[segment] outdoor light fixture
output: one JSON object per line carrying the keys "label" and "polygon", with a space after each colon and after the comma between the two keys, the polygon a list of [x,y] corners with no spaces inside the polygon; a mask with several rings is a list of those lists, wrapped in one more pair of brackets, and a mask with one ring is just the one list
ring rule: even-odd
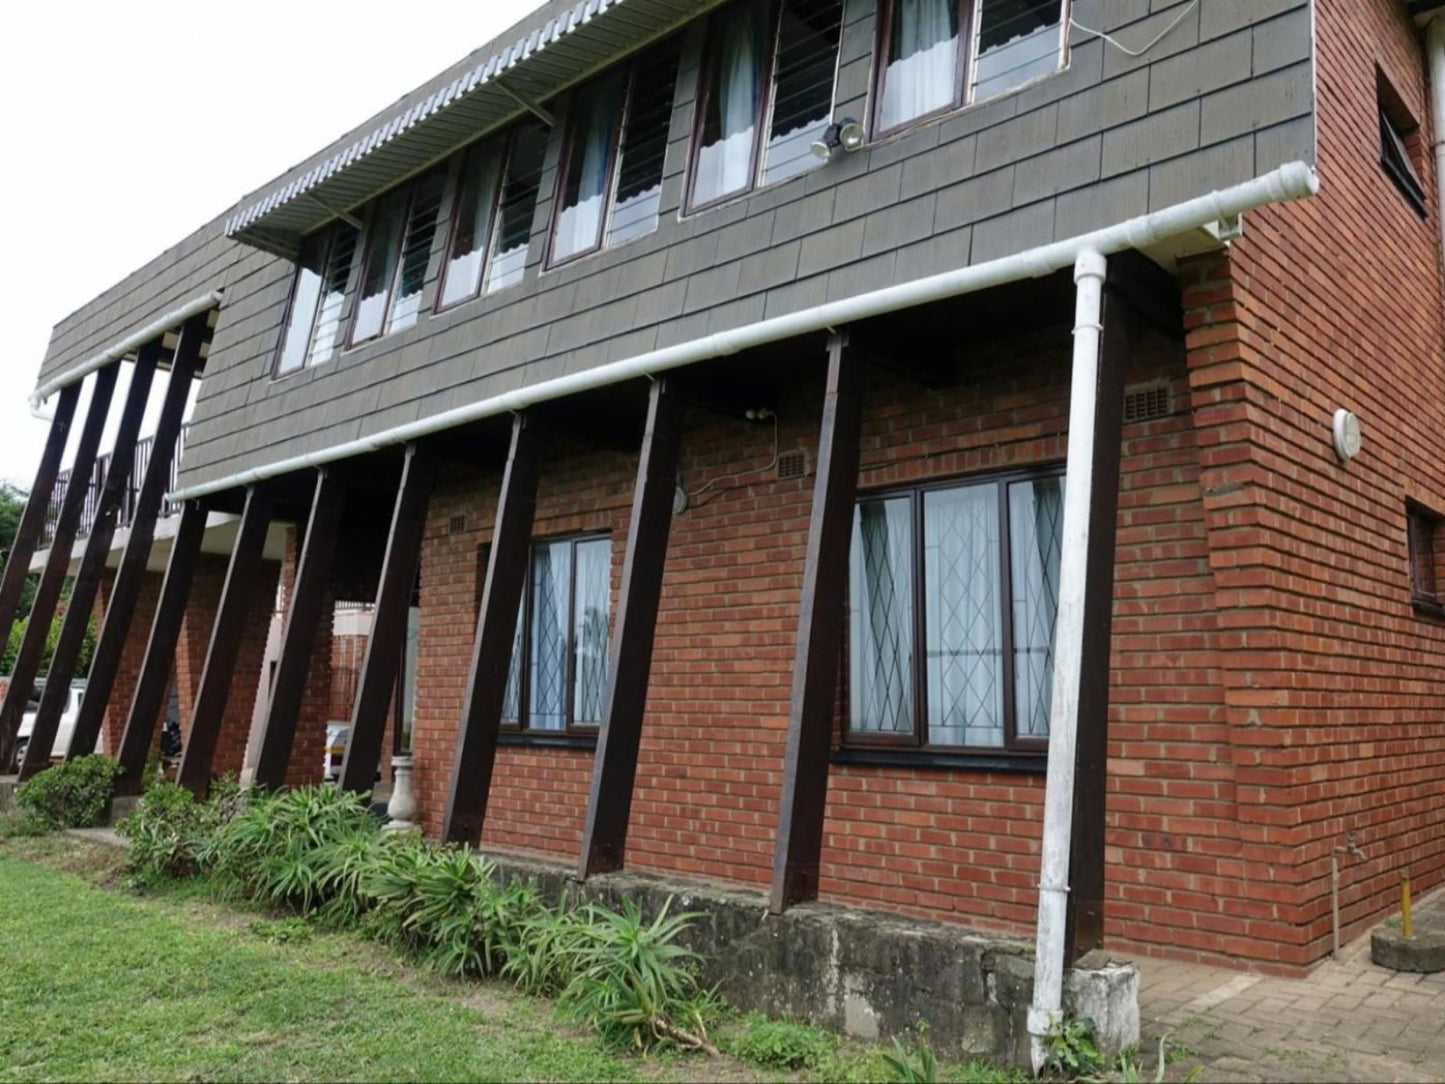
{"label": "outdoor light fixture", "polygon": [[1355,414],[1348,409],[1340,408],[1335,412],[1332,422],[1332,437],[1336,452],[1342,463],[1348,464],[1361,451],[1362,439],[1359,421]]}
{"label": "outdoor light fixture", "polygon": [[848,152],[857,151],[865,141],[865,133],[862,125],[852,118],[845,118],[840,121],[834,121],[826,127],[821,137],[811,144],[812,153],[821,160],[829,160],[839,147]]}

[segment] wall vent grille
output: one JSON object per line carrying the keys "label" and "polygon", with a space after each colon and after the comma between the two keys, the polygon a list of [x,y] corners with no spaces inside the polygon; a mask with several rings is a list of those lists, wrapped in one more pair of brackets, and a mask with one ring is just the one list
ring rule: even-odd
{"label": "wall vent grille", "polygon": [[793,450],[779,453],[777,461],[777,480],[789,480],[805,477],[808,471],[808,460],[806,450]]}
{"label": "wall vent grille", "polygon": [[467,521],[465,514],[457,514],[450,517],[449,524],[449,532],[453,534],[463,533],[466,529]]}
{"label": "wall vent grille", "polygon": [[1142,422],[1165,417],[1172,413],[1170,390],[1167,386],[1160,385],[1144,388],[1136,388],[1126,392],[1124,403],[1124,423]]}

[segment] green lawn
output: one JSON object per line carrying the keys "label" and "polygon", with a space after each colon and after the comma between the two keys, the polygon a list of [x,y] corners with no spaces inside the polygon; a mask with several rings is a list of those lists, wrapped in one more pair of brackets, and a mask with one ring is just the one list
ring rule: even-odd
{"label": "green lawn", "polygon": [[0,1080],[593,1080],[620,1080],[695,1071],[684,1060],[644,1061],[611,1054],[594,1038],[559,1026],[544,1003],[514,995],[497,984],[461,986],[403,967],[383,949],[353,937],[317,933],[297,920],[275,920],[220,908],[198,898],[138,898],[92,886],[77,876],[12,857],[14,848],[0,854]]}

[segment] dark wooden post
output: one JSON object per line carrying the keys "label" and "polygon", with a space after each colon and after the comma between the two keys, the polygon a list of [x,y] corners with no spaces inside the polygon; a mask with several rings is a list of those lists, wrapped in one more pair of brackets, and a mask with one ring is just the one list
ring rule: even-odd
{"label": "dark wooden post", "polygon": [[580,877],[622,869],[625,848],[673,506],[682,424],[682,405],[662,377],[651,386],[647,420],[636,481],[609,670],[609,682],[594,763],[584,840],[578,870]]}
{"label": "dark wooden post", "polygon": [[[59,724],[67,702],[124,501],[128,496],[136,447],[162,345],[157,339],[140,347],[96,508],[78,571],[72,582],[71,594],[55,647],[19,778],[24,781],[48,765]],[[79,749],[72,738],[71,746]]]}
{"label": "dark wooden post", "polygon": [[520,601],[528,569],[528,555],[535,508],[539,452],[536,428],[520,413],[514,419],[509,452],[502,483],[468,677],[467,693],[458,729],[449,798],[443,825],[443,837],[450,841],[474,843],[479,840],[485,816]]}
{"label": "dark wooden post", "polygon": [[254,485],[249,488],[223,588],[186,739],[177,781],[199,797],[204,797],[209,788],[212,762],[233,680],[247,614],[252,605],[269,605],[271,600],[255,598],[267,533],[270,525],[273,501],[269,491]]}
{"label": "dark wooden post", "polygon": [[31,693],[49,629],[69,567],[72,548],[81,517],[121,363],[117,361],[96,372],[92,395],[71,471],[70,482],[63,498],[48,556],[3,703],[0,707],[0,765],[8,765],[12,757],[15,739]]}
{"label": "dark wooden post", "polygon": [[416,581],[433,469],[427,455],[414,443],[407,448],[377,594],[372,626],[355,699],[349,740],[340,775],[341,788],[364,793],[374,787],[388,711],[396,685],[408,612]]}
{"label": "dark wooden post", "polygon": [[183,504],[139,676],[117,753],[118,772],[113,789],[115,796],[134,796],[140,793],[144,782],[142,775],[154,734],[154,728],[165,700],[174,667],[174,654],[184,617],[197,557],[201,548],[208,516],[206,509],[197,500]]}
{"label": "dark wooden post", "polygon": [[1076,746],[1069,885],[1065,929],[1065,960],[1071,962],[1103,944],[1105,866],[1105,812],[1111,633],[1121,455],[1124,389],[1128,364],[1131,315],[1116,281],[1118,265],[1113,259],[1104,292],[1094,431],[1093,476],[1083,610],[1083,638]]}
{"label": "dark wooden post", "polygon": [[274,789],[284,785],[320,620],[322,607],[330,580],[347,486],[334,468],[322,467],[318,475],[314,497],[298,563],[254,778],[258,785]]}
{"label": "dark wooden post", "polygon": [[206,331],[205,314],[191,318],[181,330],[145,474],[136,501],[129,536],[112,589],[73,734],[70,756],[78,756],[93,748],[102,725],[147,568],[157,520],[170,477],[186,403]]}
{"label": "dark wooden post", "polygon": [[0,631],[7,635],[15,620],[30,564],[41,535],[59,471],[80,391],[80,382],[61,389],[41,459],[0,580]]}
{"label": "dark wooden post", "polygon": [[829,343],[829,362],[796,644],[787,747],[770,904],[775,913],[817,896],[838,661],[841,653],[846,585],[859,464],[862,409],[862,363],[848,347],[846,333],[835,333]]}

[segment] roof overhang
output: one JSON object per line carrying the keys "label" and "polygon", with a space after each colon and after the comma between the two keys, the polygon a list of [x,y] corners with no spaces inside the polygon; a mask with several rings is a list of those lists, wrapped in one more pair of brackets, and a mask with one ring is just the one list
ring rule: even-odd
{"label": "roof overhang", "polygon": [[316,164],[255,199],[226,222],[226,236],[287,258],[295,256],[302,237],[330,220],[344,215],[388,188],[442,160],[463,145],[527,112],[540,113],[541,103],[714,7],[721,0],[582,0],[502,50],[479,58],[446,82]]}
{"label": "roof overhang", "polygon": [[1430,20],[1436,13],[1445,7],[1445,0],[1406,0],[1409,12],[1421,26]]}

